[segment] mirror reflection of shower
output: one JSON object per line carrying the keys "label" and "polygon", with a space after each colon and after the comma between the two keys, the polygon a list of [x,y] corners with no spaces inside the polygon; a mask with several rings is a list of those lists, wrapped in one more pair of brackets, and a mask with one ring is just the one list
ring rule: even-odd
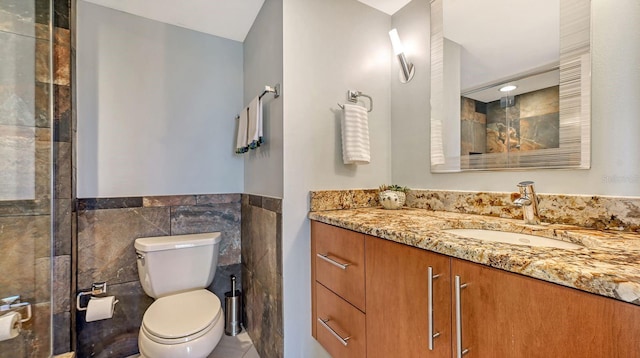
{"label": "mirror reflection of shower", "polygon": [[473,155],[477,154],[522,152],[554,148],[559,148],[560,137],[559,128],[559,98],[558,71],[554,69],[539,74],[467,92],[461,95],[461,155]]}

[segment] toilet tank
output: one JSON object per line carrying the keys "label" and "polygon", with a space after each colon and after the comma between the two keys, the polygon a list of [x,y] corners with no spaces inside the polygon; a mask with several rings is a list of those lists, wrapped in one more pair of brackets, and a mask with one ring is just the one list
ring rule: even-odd
{"label": "toilet tank", "polygon": [[140,281],[146,294],[151,297],[158,298],[172,294],[197,289],[205,288],[210,285],[214,277],[218,261],[219,245],[221,237],[219,232],[171,236],[149,237],[136,239],[134,245],[137,255],[137,264]]}

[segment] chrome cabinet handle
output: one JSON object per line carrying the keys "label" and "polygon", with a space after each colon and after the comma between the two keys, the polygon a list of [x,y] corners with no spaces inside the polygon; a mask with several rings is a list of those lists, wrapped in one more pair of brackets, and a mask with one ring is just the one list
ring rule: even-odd
{"label": "chrome cabinet handle", "polygon": [[345,338],[342,337],[326,323],[330,321],[330,319],[323,320],[322,318],[318,317],[317,319],[319,323],[321,323],[323,327],[324,327],[337,339],[345,346],[349,345],[348,344],[348,340],[352,337],[349,336]]}
{"label": "chrome cabinet handle", "polygon": [[331,264],[340,268],[344,270],[346,270],[349,265],[350,267],[350,263],[341,263],[332,259],[328,257],[328,254],[325,254],[317,253],[317,257],[318,257],[326,261]]}
{"label": "chrome cabinet handle", "polygon": [[433,267],[429,266],[427,270],[428,276],[428,329],[428,346],[429,350],[434,350],[434,338],[440,337],[440,332],[434,332],[433,309],[433,280],[441,276],[442,275],[433,275]]}
{"label": "chrome cabinet handle", "polygon": [[455,301],[456,323],[456,357],[460,358],[467,353],[468,353],[469,349],[462,349],[462,320],[461,313],[461,290],[469,285],[467,283],[461,284],[460,280],[460,276],[456,275],[455,278]]}

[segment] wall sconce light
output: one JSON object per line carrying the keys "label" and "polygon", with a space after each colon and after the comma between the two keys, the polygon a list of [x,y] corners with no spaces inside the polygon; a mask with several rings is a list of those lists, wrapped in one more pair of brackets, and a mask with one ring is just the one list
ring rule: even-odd
{"label": "wall sconce light", "polygon": [[404,48],[399,38],[398,34],[397,29],[393,28],[389,33],[390,38],[392,45],[394,54],[397,56],[401,66],[400,80],[402,83],[406,83],[410,81],[413,77],[415,72],[414,65],[408,62],[404,53]]}

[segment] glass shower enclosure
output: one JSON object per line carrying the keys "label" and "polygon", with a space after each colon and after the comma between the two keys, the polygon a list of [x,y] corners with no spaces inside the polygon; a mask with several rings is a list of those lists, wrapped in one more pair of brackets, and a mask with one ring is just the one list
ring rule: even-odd
{"label": "glass shower enclosure", "polygon": [[53,212],[52,207],[54,196],[52,174],[54,170],[53,76],[52,41],[54,34],[52,24],[52,0],[0,0],[0,300],[0,358],[49,357],[52,353],[52,306],[51,293]]}

